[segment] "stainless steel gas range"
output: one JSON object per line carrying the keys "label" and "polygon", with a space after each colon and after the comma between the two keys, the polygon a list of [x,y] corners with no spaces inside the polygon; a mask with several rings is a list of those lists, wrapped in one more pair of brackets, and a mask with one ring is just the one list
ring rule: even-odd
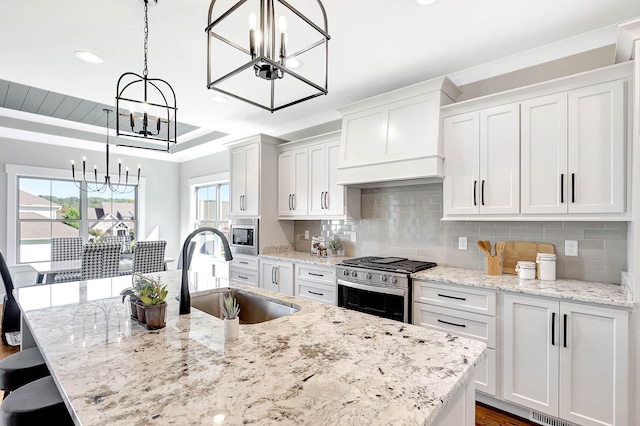
{"label": "stainless steel gas range", "polygon": [[337,266],[338,306],[408,323],[411,319],[411,283],[410,274],[436,266],[433,262],[416,261],[398,257],[374,257],[370,256],[346,260],[341,264]]}

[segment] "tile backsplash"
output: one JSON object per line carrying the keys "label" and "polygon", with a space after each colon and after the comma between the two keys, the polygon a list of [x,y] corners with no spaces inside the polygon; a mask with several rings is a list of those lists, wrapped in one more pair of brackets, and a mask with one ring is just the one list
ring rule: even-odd
{"label": "tile backsplash", "polygon": [[[558,256],[557,265],[557,277],[563,278],[620,283],[622,270],[627,270],[627,222],[540,222],[532,221],[506,222],[442,221],[442,183],[424,185],[363,189],[361,199],[361,220],[295,221],[295,246],[297,251],[309,251],[311,240],[304,240],[304,231],[309,230],[311,236],[320,235],[330,238],[337,237],[342,241],[344,254],[349,256],[388,255],[402,256],[413,259],[433,261],[442,265],[475,269],[484,269],[484,256],[476,246],[477,240],[489,240],[494,244],[498,241],[530,241],[552,243]],[[564,242],[568,239],[578,241],[579,255],[575,257],[567,257],[564,253]],[[458,249],[458,237],[468,237],[468,247],[466,251]],[[356,242],[351,242],[352,233],[356,238]]]}

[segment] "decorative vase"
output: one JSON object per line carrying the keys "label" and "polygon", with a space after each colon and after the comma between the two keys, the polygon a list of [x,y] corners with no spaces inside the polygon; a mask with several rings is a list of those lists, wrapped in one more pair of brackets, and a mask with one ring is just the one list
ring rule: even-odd
{"label": "decorative vase", "polygon": [[160,329],[166,326],[165,320],[166,312],[166,308],[167,304],[165,303],[158,305],[145,306],[146,324],[148,329]]}
{"label": "decorative vase", "polygon": [[138,321],[143,324],[147,324],[146,323],[145,306],[141,303],[137,302],[136,304]]}
{"label": "decorative vase", "polygon": [[129,299],[130,308],[131,312],[131,318],[137,320],[138,320],[138,317],[137,306],[136,302]]}
{"label": "decorative vase", "polygon": [[224,329],[224,333],[225,341],[232,341],[238,339],[239,333],[239,317],[236,316],[234,319],[223,319]]}

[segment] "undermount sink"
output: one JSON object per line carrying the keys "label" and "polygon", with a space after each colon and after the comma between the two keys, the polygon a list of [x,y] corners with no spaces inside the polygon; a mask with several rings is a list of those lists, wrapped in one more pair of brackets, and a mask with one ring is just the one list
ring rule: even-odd
{"label": "undermount sink", "polygon": [[254,296],[237,290],[228,290],[230,291],[217,292],[202,294],[191,294],[191,306],[195,308],[223,320],[224,316],[222,310],[223,300],[230,296],[235,298],[240,308],[239,320],[241,324],[254,324],[268,321],[295,313],[299,311],[300,307],[292,307],[281,304],[276,301],[266,299],[258,296]]}

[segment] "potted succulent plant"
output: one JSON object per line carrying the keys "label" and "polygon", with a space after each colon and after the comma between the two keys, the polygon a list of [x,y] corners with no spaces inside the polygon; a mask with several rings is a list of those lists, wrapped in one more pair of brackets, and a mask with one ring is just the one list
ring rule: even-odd
{"label": "potted succulent plant", "polygon": [[166,299],[168,292],[166,285],[162,285],[159,278],[145,278],[149,281],[142,289],[139,294],[139,300],[142,305],[138,305],[138,315],[140,318],[140,309],[142,306],[146,322],[147,329],[157,329],[164,328],[166,325],[165,321],[166,313]]}
{"label": "potted succulent plant", "polygon": [[[122,301],[124,304],[126,299],[130,305],[132,319],[140,321],[138,316],[137,307],[140,303],[139,295],[141,290],[144,286],[149,284],[149,280],[139,273],[134,273],[132,276],[132,286],[121,291]],[[144,324],[144,317],[142,321]]]}
{"label": "potted succulent plant", "polygon": [[341,241],[336,238],[337,239],[331,239],[328,246],[332,256],[337,256],[338,252],[342,247]]}
{"label": "potted succulent plant", "polygon": [[239,316],[240,308],[235,298],[230,296],[224,299],[222,309],[224,317],[224,333],[225,341],[229,341],[236,340],[239,335]]}

